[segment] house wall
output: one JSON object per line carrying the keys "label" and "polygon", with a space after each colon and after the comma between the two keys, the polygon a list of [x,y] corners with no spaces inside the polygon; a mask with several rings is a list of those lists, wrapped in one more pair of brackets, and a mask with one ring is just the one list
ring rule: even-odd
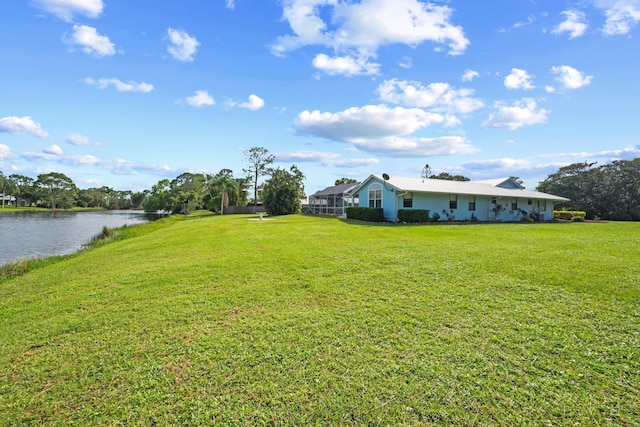
{"label": "house wall", "polygon": [[[487,196],[476,196],[476,202],[475,211],[469,211],[469,203],[473,196],[460,194],[457,195],[457,208],[450,212],[449,194],[437,193],[413,193],[413,208],[403,208],[403,192],[396,193],[394,189],[383,185],[380,181],[372,180],[359,191],[359,206],[369,207],[369,190],[372,185],[382,185],[382,206],[386,220],[397,221],[397,209],[428,209],[431,217],[438,212],[441,221],[447,221],[447,214],[452,215],[455,220],[469,220],[474,216],[480,221],[519,221],[523,216],[518,210],[524,210],[528,214],[534,212],[538,220],[549,221],[553,219],[553,201],[549,200],[545,202],[537,199],[531,199],[516,197],[511,198],[507,197],[494,198]],[[502,208],[497,216],[493,211],[498,204]],[[513,210],[513,200],[517,203],[517,210]],[[538,205],[542,201],[542,206]]]}

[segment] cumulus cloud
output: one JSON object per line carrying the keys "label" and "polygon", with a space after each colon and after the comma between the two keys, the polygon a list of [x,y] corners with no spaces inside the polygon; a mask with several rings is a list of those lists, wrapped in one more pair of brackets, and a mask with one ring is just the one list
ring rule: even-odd
{"label": "cumulus cloud", "polygon": [[480,75],[477,71],[469,69],[466,69],[464,73],[461,78],[461,80],[467,82],[467,81],[471,81],[476,78],[480,76]]}
{"label": "cumulus cloud", "polygon": [[34,121],[28,116],[21,117],[13,116],[9,116],[0,119],[0,132],[6,132],[12,134],[28,134],[40,138],[46,138],[50,135],[43,130],[40,124]]}
{"label": "cumulus cloud", "polygon": [[384,156],[401,157],[423,157],[449,155],[471,154],[479,151],[466,141],[463,137],[457,136],[447,136],[431,138],[407,137],[399,137],[393,136],[391,137],[358,141],[355,144],[358,149]]}
{"label": "cumulus cloud", "polygon": [[75,133],[73,133],[66,136],[65,141],[73,145],[80,146],[85,145],[89,145],[93,144],[91,140],[87,137],[83,135]]}
{"label": "cumulus cloud", "polygon": [[343,142],[355,142],[362,139],[386,137],[397,135],[408,135],[433,124],[442,124],[447,120],[443,114],[430,113],[418,108],[409,109],[400,107],[390,108],[384,105],[368,105],[363,107],[355,107],[336,113],[322,112],[318,110],[312,111],[304,111],[298,115],[294,124],[296,129],[299,133],[317,136]]}
{"label": "cumulus cloud", "polygon": [[507,128],[510,130],[514,130],[524,126],[545,123],[548,115],[550,111],[538,107],[534,99],[529,98],[525,98],[520,101],[515,102],[512,106],[508,106],[501,103],[496,103],[497,112],[491,114],[487,120],[481,125],[486,128]]}
{"label": "cumulus cloud", "polygon": [[110,40],[107,36],[101,35],[97,32],[96,28],[84,25],[74,25],[72,34],[68,37],[64,36],[63,41],[68,44],[73,46],[76,45],[81,47],[81,49],[84,53],[98,57],[110,56],[116,53],[115,45]]}
{"label": "cumulus cloud", "polygon": [[551,73],[556,75],[556,80],[566,89],[577,89],[590,84],[594,76],[585,75],[585,74],[570,66],[563,65],[561,66],[555,66],[551,68]]}
{"label": "cumulus cloud", "polygon": [[[415,46],[427,41],[448,46],[449,54],[454,55],[462,54],[470,44],[462,28],[451,23],[452,9],[445,5],[436,5],[415,0],[363,0],[359,2],[340,2],[333,0],[284,0],[283,19],[289,23],[292,33],[278,38],[271,46],[271,51],[274,55],[282,56],[291,51],[307,45],[318,45],[333,48],[337,54],[332,63],[326,55],[318,60],[325,63],[328,69],[336,73],[341,69],[353,70],[354,64],[338,64],[335,59],[350,57],[357,64],[364,57],[374,57],[380,45],[403,44]],[[361,65],[360,69],[371,73],[372,69]]]}
{"label": "cumulus cloud", "polygon": [[464,168],[476,171],[489,170],[493,171],[500,170],[509,170],[528,171],[534,169],[534,162],[524,159],[502,158],[497,159],[490,159],[471,162],[463,165]]}
{"label": "cumulus cloud", "polygon": [[56,155],[62,155],[63,153],[63,151],[58,145],[54,144],[44,149],[43,152],[47,154]]}
{"label": "cumulus cloud", "polygon": [[379,160],[374,158],[364,158],[346,159],[337,153],[315,151],[303,150],[281,153],[277,153],[276,156],[277,160],[281,162],[306,163],[319,163],[327,167],[347,167],[351,168],[356,167],[364,167],[373,165],[379,163]]}
{"label": "cumulus cloud", "polygon": [[421,138],[408,136],[419,130],[434,124],[447,124],[448,116],[427,112],[418,108],[409,109],[400,107],[390,108],[384,105],[370,105],[362,107],[355,107],[336,113],[313,111],[304,111],[298,115],[294,123],[295,129],[301,134],[325,138],[335,141],[351,143],[357,148],[364,151],[391,156],[415,156],[454,154],[476,152],[475,148],[466,142],[463,137],[449,136],[437,138]]}
{"label": "cumulus cloud", "polygon": [[434,111],[454,114],[459,113],[469,113],[485,106],[482,101],[470,96],[475,92],[471,89],[455,89],[446,83],[432,83],[427,86],[422,85],[420,82],[393,79],[382,82],[377,89],[380,99],[386,102],[412,107],[429,108]]}
{"label": "cumulus cloud", "polygon": [[599,158],[605,158],[611,160],[631,160],[640,157],[640,145],[630,146],[623,149],[619,149],[605,150],[593,152],[588,152],[584,151],[580,152],[558,153],[545,154],[540,156],[542,158],[551,158],[555,159],[560,158],[578,159]]}
{"label": "cumulus cloud", "polygon": [[398,62],[398,66],[399,66],[402,68],[408,69],[412,68],[413,64],[412,58],[411,57],[407,57],[405,56]]}
{"label": "cumulus cloud", "polygon": [[[43,161],[53,162],[71,166],[93,166],[107,170],[116,175],[135,175],[142,173],[156,175],[165,177],[174,176],[173,171],[168,165],[159,165],[134,162],[122,159],[108,160],[110,159],[102,159],[92,155],[64,155],[61,150],[56,149],[52,146],[39,153],[27,152],[20,154],[22,158],[28,161],[37,163]],[[0,153],[2,152],[0,145]]]}
{"label": "cumulus cloud", "polygon": [[247,109],[253,111],[260,109],[265,106],[265,101],[261,98],[254,94],[250,94],[247,102],[240,102],[232,100],[227,100],[227,105],[230,107],[237,107]]}
{"label": "cumulus cloud", "polygon": [[12,153],[10,149],[11,148],[6,145],[2,144],[0,144],[0,160],[7,160],[12,158],[13,157]]}
{"label": "cumulus cloud", "polygon": [[504,82],[505,87],[509,89],[519,89],[530,90],[535,88],[531,81],[531,76],[524,70],[516,68],[512,68],[511,73],[505,77]]}
{"label": "cumulus cloud", "polygon": [[190,106],[197,107],[211,106],[215,105],[215,101],[213,97],[206,91],[202,90],[196,90],[194,96],[188,97],[183,101],[179,101],[185,103]]}
{"label": "cumulus cloud", "polygon": [[59,162],[65,164],[75,166],[85,166],[101,165],[105,162],[98,157],[91,155],[80,155],[78,156],[62,156],[59,160]]}
{"label": "cumulus cloud", "polygon": [[184,31],[168,28],[167,32],[169,40],[169,44],[167,50],[174,59],[184,62],[193,62],[197,49],[200,44],[196,39]]}
{"label": "cumulus cloud", "polygon": [[104,5],[102,0],[32,0],[32,4],[39,8],[48,12],[67,22],[71,22],[76,15],[80,15],[92,18],[96,18],[100,16],[103,10]]}
{"label": "cumulus cloud", "polygon": [[86,84],[95,86],[101,89],[104,89],[112,85],[118,92],[134,92],[149,93],[154,89],[154,85],[143,82],[139,83],[131,81],[127,82],[123,82],[117,78],[102,78],[98,79],[90,78],[86,78],[85,81]]}
{"label": "cumulus cloud", "polygon": [[602,30],[605,35],[619,35],[628,34],[637,24],[640,19],[640,0],[593,0],[595,6],[603,10],[605,14],[606,18],[605,24]]}
{"label": "cumulus cloud", "polygon": [[165,165],[144,164],[121,159],[115,159],[104,163],[105,168],[115,175],[136,175],[140,173],[146,173],[161,176],[170,176],[173,172],[169,166]]}
{"label": "cumulus cloud", "polygon": [[586,16],[584,12],[573,10],[568,10],[561,13],[565,16],[565,20],[552,30],[552,33],[556,34],[569,33],[569,38],[572,39],[582,36],[586,32],[588,25],[586,22]]}
{"label": "cumulus cloud", "polygon": [[375,75],[379,74],[380,64],[369,62],[369,57],[365,55],[359,57],[345,56],[330,57],[325,54],[318,54],[311,63],[317,69],[329,75],[338,75],[340,74],[348,76],[363,75]]}

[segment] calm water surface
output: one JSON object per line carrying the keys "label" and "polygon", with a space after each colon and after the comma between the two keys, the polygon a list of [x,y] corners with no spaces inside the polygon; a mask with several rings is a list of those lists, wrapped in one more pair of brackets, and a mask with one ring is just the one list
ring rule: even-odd
{"label": "calm water surface", "polygon": [[114,228],[148,221],[142,211],[93,211],[91,212],[36,212],[0,213],[0,265],[23,258],[41,258],[56,255],[63,255],[75,252],[102,231],[103,226]]}

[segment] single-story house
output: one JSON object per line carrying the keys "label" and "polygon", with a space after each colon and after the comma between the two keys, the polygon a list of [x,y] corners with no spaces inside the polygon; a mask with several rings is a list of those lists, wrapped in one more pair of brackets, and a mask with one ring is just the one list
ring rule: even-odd
{"label": "single-story house", "polygon": [[357,197],[354,198],[352,191],[361,183],[349,183],[328,187],[315,193],[308,198],[308,203],[306,207],[305,213],[320,215],[325,215],[346,216],[346,207],[356,206],[358,202]]}
{"label": "single-story house", "polygon": [[420,209],[429,210],[431,215],[438,214],[441,220],[471,220],[475,218],[479,221],[519,221],[523,216],[528,216],[538,221],[551,221],[553,217],[554,204],[569,201],[567,198],[535,191],[528,190],[511,178],[477,181],[459,181],[390,177],[386,174],[380,175],[372,174],[350,192],[359,200],[359,206],[383,208],[385,220],[398,222],[398,209]]}

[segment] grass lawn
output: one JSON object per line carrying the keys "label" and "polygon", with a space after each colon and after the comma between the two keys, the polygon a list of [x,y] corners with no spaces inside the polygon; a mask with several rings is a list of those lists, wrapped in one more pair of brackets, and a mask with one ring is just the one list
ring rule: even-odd
{"label": "grass lawn", "polygon": [[138,236],[110,243],[0,282],[0,426],[9,425],[403,425],[637,425],[640,421],[640,223],[610,223],[389,226],[350,223],[332,218],[289,216],[258,220],[250,216],[196,216],[144,226],[128,227]]}

